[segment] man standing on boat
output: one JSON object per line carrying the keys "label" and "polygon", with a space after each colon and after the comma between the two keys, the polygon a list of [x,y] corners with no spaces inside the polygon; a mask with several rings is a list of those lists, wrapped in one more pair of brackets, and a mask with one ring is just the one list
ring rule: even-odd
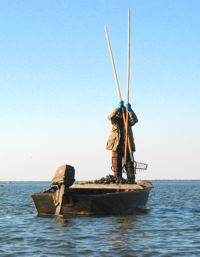
{"label": "man standing on boat", "polygon": [[[106,145],[106,149],[108,150],[112,150],[112,165],[114,172],[114,176],[122,178],[122,168],[123,170],[122,160],[124,156],[125,144],[125,137],[126,133],[123,119],[122,114],[122,109],[125,108],[124,106],[124,102],[120,100],[119,105],[119,106],[112,111],[108,118],[110,121],[112,125],[112,127],[109,138]],[[129,103],[125,105],[128,110],[129,119],[128,122],[128,134],[130,142],[131,148],[131,152],[135,152],[135,147],[133,135],[131,127],[136,123],[138,122],[138,119],[136,115],[131,108],[131,104]],[[130,153],[127,153],[125,168],[127,173],[127,176],[128,180],[135,181],[134,161],[131,161],[130,154]]]}

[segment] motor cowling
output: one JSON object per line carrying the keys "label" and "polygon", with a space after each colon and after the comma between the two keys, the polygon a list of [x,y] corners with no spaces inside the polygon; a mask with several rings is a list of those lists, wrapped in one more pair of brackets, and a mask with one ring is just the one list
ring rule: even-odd
{"label": "motor cowling", "polygon": [[52,185],[59,185],[63,184],[67,187],[69,187],[74,183],[75,179],[74,180],[75,174],[75,170],[73,166],[67,165],[61,165],[56,171],[52,180]]}

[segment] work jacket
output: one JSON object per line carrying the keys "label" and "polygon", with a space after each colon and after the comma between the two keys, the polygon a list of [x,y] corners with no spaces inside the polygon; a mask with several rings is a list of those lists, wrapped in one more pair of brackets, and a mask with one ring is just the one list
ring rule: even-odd
{"label": "work jacket", "polygon": [[[108,118],[110,121],[112,125],[112,128],[110,133],[109,138],[106,145],[106,149],[108,150],[117,151],[117,148],[120,142],[120,138],[123,137],[125,140],[125,131],[123,119],[121,113],[121,111],[119,111],[116,109],[112,111]],[[133,135],[131,127],[136,123],[138,122],[138,119],[135,113],[133,112],[134,113],[129,113],[129,119],[128,134],[131,146],[131,149],[134,153],[135,151],[135,147]],[[125,143],[123,142],[122,142],[123,144]]]}

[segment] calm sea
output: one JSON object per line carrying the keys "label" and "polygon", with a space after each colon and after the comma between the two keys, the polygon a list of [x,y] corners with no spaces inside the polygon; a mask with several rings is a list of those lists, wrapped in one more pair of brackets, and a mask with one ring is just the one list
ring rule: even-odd
{"label": "calm sea", "polygon": [[132,215],[126,216],[82,217],[42,217],[38,217],[33,203],[30,197],[31,193],[41,192],[49,186],[49,182],[13,182],[9,184],[0,182],[5,187],[0,187],[0,256],[113,256],[200,256],[200,181],[153,181],[154,189],[151,191],[146,211]]}

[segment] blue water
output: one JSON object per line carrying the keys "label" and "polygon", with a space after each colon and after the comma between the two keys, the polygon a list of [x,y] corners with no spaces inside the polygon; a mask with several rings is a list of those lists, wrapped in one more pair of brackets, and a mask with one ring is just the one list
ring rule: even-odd
{"label": "blue water", "polygon": [[200,181],[153,181],[154,189],[151,191],[146,211],[132,215],[126,216],[81,217],[38,217],[33,203],[30,194],[43,191],[49,186],[49,182],[13,182],[9,184],[1,182],[4,187],[0,187],[0,256],[113,256],[200,256]]}

